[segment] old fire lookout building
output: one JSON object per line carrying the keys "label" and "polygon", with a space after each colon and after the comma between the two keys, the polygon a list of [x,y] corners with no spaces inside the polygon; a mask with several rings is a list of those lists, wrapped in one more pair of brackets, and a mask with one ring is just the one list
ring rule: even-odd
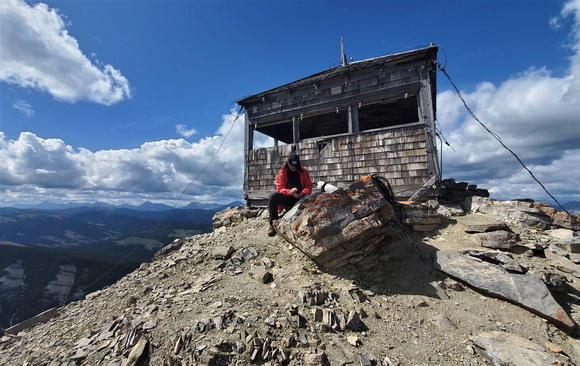
{"label": "old fire lookout building", "polygon": [[[440,176],[435,137],[436,101],[436,62],[438,47],[430,47],[347,63],[343,52],[342,65],[242,99],[237,103],[245,108],[245,147],[244,196],[248,206],[266,206],[270,194],[275,191],[275,176],[287,157],[294,151],[300,156],[302,163],[309,171],[314,185],[321,180],[342,188],[366,175],[376,174],[385,178],[390,182],[397,199],[404,200],[435,195]],[[274,146],[254,149],[254,131],[274,138]]]}

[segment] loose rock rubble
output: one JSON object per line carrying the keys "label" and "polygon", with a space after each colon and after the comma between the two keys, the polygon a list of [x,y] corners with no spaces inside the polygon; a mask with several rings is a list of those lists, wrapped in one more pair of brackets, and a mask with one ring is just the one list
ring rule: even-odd
{"label": "loose rock rubble", "polygon": [[[0,364],[7,365],[334,365],[458,365],[471,366],[510,361],[515,365],[521,365],[522,352],[534,352],[546,364],[574,365],[580,362],[579,330],[564,329],[516,304],[490,296],[435,269],[431,260],[421,261],[410,244],[398,240],[389,251],[381,250],[371,261],[355,262],[330,270],[319,267],[304,254],[279,236],[267,237],[267,214],[260,210],[237,208],[221,214],[225,221],[214,220],[214,232],[181,239],[160,251],[152,260],[114,284],[59,309],[51,319],[2,338],[0,342]],[[562,239],[549,235],[553,225],[541,228],[499,218],[517,238],[515,245],[487,255],[492,250],[455,219],[471,212],[456,206],[432,206],[430,213],[445,212],[433,231],[408,231],[424,257],[433,260],[437,253],[468,254],[492,259],[498,263],[540,275],[553,294],[575,323],[580,322],[580,289],[574,254],[556,246]],[[558,258],[558,263],[547,258],[548,254]]]}

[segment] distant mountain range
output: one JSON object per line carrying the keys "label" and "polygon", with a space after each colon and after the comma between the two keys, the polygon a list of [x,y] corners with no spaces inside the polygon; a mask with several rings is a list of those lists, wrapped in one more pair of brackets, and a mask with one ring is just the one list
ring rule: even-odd
{"label": "distant mountain range", "polygon": [[116,206],[100,203],[83,205],[71,204],[64,205],[45,203],[0,208],[0,292],[0,329],[19,322],[47,309],[71,300],[81,298],[88,292],[94,291],[114,282],[144,262],[148,262],[158,250],[179,238],[212,231],[212,217],[218,212],[230,206],[239,206],[242,202],[233,202],[229,205],[192,203],[184,207],[174,209],[169,206],[147,202],[138,206]]}
{"label": "distant mountain range", "polygon": [[212,232],[212,219],[215,213],[228,207],[241,204],[241,202],[233,202],[228,205],[215,204],[211,205],[192,203],[187,206],[173,209],[169,206],[147,202],[139,206],[117,206],[101,203],[86,205],[64,205],[41,203],[34,207],[0,207],[0,241],[15,243],[30,246],[38,246],[58,248],[74,248],[78,250],[94,252],[123,257],[131,250],[131,260],[148,261],[156,250],[170,243],[176,238],[193,235],[199,233]]}
{"label": "distant mountain range", "polygon": [[[580,214],[580,201],[571,201],[563,204],[562,205],[565,209],[571,213],[578,215]],[[559,209],[559,207],[555,207],[555,208]]]}

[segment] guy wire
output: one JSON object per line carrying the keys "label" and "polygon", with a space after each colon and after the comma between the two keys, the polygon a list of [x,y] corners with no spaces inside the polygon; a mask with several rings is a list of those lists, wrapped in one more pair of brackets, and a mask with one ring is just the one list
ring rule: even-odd
{"label": "guy wire", "polygon": [[483,123],[479,119],[470,108],[467,104],[461,93],[448,74],[445,69],[445,66],[441,67],[437,62],[438,61],[433,61],[437,68],[442,71],[449,81],[455,90],[456,93],[464,105],[470,116],[474,119],[493,137],[508,151],[513,155],[522,166],[530,175],[542,188],[556,203],[568,216],[573,217],[560,203],[547,189],[535,176],[533,173],[513,151],[508,147],[505,144],[501,139],[499,135],[492,131]]}
{"label": "guy wire", "polygon": [[[185,194],[188,188],[195,183],[205,171],[213,161],[221,149],[239,117],[242,115],[240,113],[244,107],[241,107],[233,122],[216,151],[204,167],[199,173],[182,191],[175,203],[165,216],[161,219],[153,229],[149,232],[147,236],[140,241],[133,249],[99,277],[89,284],[83,287],[83,291],[89,288],[102,279],[114,269],[127,259],[132,254],[153,234],[174,210]],[[72,300],[75,296],[70,296],[61,303],[61,306]]]}

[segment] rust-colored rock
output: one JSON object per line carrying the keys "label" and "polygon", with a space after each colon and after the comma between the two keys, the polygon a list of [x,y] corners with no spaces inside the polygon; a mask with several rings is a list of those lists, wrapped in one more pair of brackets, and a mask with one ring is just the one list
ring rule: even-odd
{"label": "rust-colored rock", "polygon": [[394,213],[393,209],[373,183],[360,181],[352,184],[345,189],[340,189],[331,193],[320,193],[305,197],[280,219],[274,226],[278,233],[318,263],[328,268],[337,268],[347,264],[350,258],[366,253],[365,249],[373,245],[379,249],[386,233],[395,231],[394,225],[389,225]]}

